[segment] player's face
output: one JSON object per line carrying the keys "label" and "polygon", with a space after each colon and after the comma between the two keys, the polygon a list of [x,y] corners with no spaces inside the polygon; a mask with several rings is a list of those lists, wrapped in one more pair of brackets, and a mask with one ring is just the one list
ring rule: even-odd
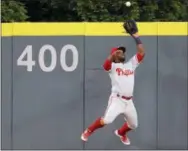
{"label": "player's face", "polygon": [[116,54],[116,62],[124,62],[125,60],[125,55],[122,50],[118,50]]}

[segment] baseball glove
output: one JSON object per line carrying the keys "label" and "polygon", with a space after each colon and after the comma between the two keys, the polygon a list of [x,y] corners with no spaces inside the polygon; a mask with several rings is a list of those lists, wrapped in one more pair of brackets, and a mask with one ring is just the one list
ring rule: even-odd
{"label": "baseball glove", "polygon": [[138,31],[137,25],[135,21],[133,20],[129,20],[125,22],[124,22],[123,26],[126,32],[130,34],[131,35],[137,33]]}

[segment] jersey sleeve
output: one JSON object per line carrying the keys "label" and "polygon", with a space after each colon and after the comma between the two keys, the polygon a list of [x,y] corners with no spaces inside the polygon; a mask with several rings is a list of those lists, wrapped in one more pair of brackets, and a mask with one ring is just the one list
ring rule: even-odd
{"label": "jersey sleeve", "polygon": [[134,70],[135,69],[136,69],[143,60],[145,56],[146,55],[142,55],[138,53],[136,54],[130,59],[130,63],[132,64]]}
{"label": "jersey sleeve", "polygon": [[113,70],[114,67],[114,63],[107,59],[106,59],[103,64],[103,66],[104,70],[109,72]]}

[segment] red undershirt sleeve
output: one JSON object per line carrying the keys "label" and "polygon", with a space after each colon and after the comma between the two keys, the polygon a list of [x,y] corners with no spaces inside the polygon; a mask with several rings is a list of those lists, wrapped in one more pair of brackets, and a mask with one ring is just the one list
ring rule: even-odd
{"label": "red undershirt sleeve", "polygon": [[108,59],[106,59],[103,65],[104,70],[109,71],[111,70],[112,66],[112,62]]}
{"label": "red undershirt sleeve", "polygon": [[140,55],[142,54],[138,53],[136,55],[138,63],[139,63],[143,60],[145,55]]}

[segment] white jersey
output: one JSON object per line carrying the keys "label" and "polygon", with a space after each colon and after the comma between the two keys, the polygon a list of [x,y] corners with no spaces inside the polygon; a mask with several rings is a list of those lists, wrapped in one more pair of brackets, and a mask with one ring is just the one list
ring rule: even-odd
{"label": "white jersey", "polygon": [[134,86],[135,73],[135,69],[138,67],[139,63],[138,58],[137,60],[137,55],[134,55],[129,61],[125,63],[112,63],[111,70],[109,71],[109,75],[111,79],[112,90],[111,88],[112,93],[118,93],[120,95],[128,97],[133,96]]}

